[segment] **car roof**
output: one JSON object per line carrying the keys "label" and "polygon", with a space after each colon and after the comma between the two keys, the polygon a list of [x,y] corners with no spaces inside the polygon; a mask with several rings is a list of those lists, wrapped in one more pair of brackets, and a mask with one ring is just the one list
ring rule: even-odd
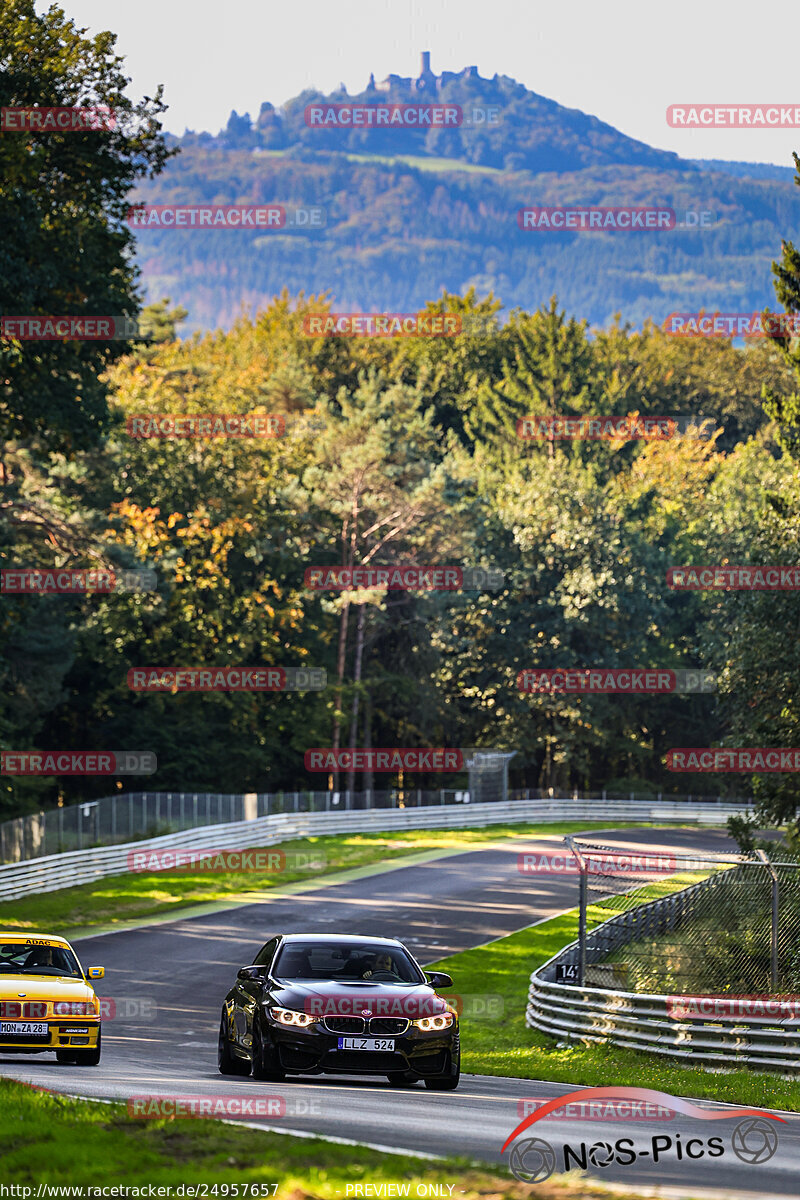
{"label": "car roof", "polygon": [[68,941],[59,935],[38,932],[29,934],[19,930],[5,931],[0,930],[0,941],[8,943],[18,943],[28,945],[44,945],[55,943],[65,946],[69,946]]}
{"label": "car roof", "polygon": [[389,946],[402,947],[402,943],[397,939],[384,938],[372,935],[342,934],[309,934],[294,933],[281,935],[284,941],[288,943],[300,941],[317,943],[321,944],[346,942],[361,943],[365,942],[383,944]]}

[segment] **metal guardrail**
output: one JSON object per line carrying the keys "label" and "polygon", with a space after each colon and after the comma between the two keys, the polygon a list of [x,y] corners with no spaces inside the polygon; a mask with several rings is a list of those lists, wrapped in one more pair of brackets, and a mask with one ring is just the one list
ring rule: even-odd
{"label": "metal guardrail", "polygon": [[[711,1066],[742,1066],[796,1070],[800,1064],[800,1016],[780,1020],[776,1015],[747,1015],[729,1019],[692,1013],[691,1017],[682,1016],[674,995],[634,992],[555,982],[558,965],[575,965],[579,962],[579,944],[576,940],[531,974],[525,1022],[527,1026],[560,1038],[605,1042],[675,1058],[686,1058]],[[704,896],[725,883],[725,877],[741,868],[733,867],[698,883],[613,917],[588,933],[586,952],[587,975],[592,963],[596,974],[604,969],[597,966],[616,946],[670,930],[690,913]],[[613,976],[613,964],[607,969]]]}
{"label": "metal guardrail", "polygon": [[676,999],[665,995],[630,993],[547,982],[536,972],[531,976],[526,1025],[560,1038],[575,1038],[599,1042],[608,1041],[621,1046],[721,1067],[734,1065],[798,1070],[800,1063],[800,1019],[780,1021],[777,1017],[749,1017],[723,1022],[710,1016],[679,1020],[669,1016],[668,1003]]}
{"label": "metal guardrail", "polygon": [[692,822],[705,825],[723,824],[731,814],[745,812],[747,806],[637,803],[626,801],[606,801],[600,811],[597,800],[519,800],[478,804],[445,804],[393,809],[357,809],[346,812],[282,813],[240,822],[213,825],[129,843],[67,852],[0,866],[0,901],[17,899],[35,892],[49,892],[128,872],[129,852],[176,847],[187,849],[247,849],[276,844],[289,839],[340,833],[417,828],[460,828],[531,821],[548,822],[607,819],[613,821]]}
{"label": "metal guardrail", "polygon": [[[195,792],[132,792],[66,805],[0,822],[0,863],[20,862],[37,857],[98,846],[119,844],[213,824],[224,824],[287,812],[315,812],[394,808],[514,800],[595,800],[596,793],[525,789],[493,796],[480,770],[470,771],[470,784],[474,790],[453,788],[426,789],[410,788],[371,789],[363,791],[285,791],[274,793],[227,794]],[[751,799],[733,798],[725,802],[716,797],[666,795],[663,803],[751,803]],[[643,803],[662,802],[662,795],[602,792],[602,802],[617,800]]]}

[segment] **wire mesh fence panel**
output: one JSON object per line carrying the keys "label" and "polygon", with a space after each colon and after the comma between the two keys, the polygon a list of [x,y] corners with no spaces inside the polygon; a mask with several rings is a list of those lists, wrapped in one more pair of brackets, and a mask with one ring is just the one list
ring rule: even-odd
{"label": "wire mesh fence panel", "polygon": [[800,863],[781,850],[779,860],[763,861],[742,855],[691,856],[631,850],[577,839],[567,839],[583,865],[586,916],[584,985],[638,993],[720,995],[786,994],[800,992]]}
{"label": "wire mesh fence panel", "polygon": [[752,796],[741,796],[735,795],[725,796],[694,793],[645,792],[635,791],[627,792],[599,789],[587,792],[574,788],[553,788],[539,789],[527,787],[508,790],[508,798],[512,800],[529,799],[549,800],[568,799],[595,799],[625,802],[659,802],[718,804],[752,804]]}
{"label": "wire mesh fence panel", "polygon": [[[251,809],[252,796],[237,794],[162,792],[121,793],[0,822],[0,863],[10,863],[72,850],[123,843],[207,825],[230,823],[279,813],[397,809],[510,800],[598,800],[598,794],[527,789],[508,792],[507,771],[511,755],[490,751],[470,751],[468,756],[469,786],[430,789],[401,787],[357,790],[259,793]],[[652,795],[630,794],[617,798],[653,800]],[[674,801],[692,798],[664,795],[664,800]],[[720,799],[695,796],[695,802]]]}
{"label": "wire mesh fence panel", "polygon": [[515,754],[501,751],[475,749],[465,753],[465,764],[468,770],[469,784],[468,788],[470,802],[479,803],[505,801],[508,797],[508,764]]}

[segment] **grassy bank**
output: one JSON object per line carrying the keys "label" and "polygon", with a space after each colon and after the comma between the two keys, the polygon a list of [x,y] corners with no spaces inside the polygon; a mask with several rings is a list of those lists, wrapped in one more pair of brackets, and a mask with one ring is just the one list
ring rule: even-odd
{"label": "grassy bank", "polygon": [[[686,1066],[659,1056],[605,1044],[564,1043],[526,1027],[525,1018],[529,974],[577,937],[577,912],[571,912],[486,945],[430,964],[453,975],[455,992],[468,996],[483,995],[502,998],[502,1006],[495,1001],[489,1012],[503,1011],[501,1017],[469,1016],[462,1017],[462,1069],[470,1073],[548,1080],[581,1086],[627,1085],[651,1087],[675,1095],[712,1099],[733,1103],[800,1111],[800,1081],[784,1079],[775,1073],[736,1070],[724,1074]],[[600,905],[589,908],[589,928],[612,915]],[[663,888],[667,880],[653,886]]]}
{"label": "grassy bank", "polygon": [[[43,1092],[6,1080],[0,1080],[0,1175],[4,1184],[37,1188],[40,1184],[101,1187],[114,1186],[238,1185],[238,1193],[219,1191],[216,1195],[245,1195],[245,1188],[259,1186],[261,1195],[284,1200],[336,1200],[355,1195],[355,1185],[362,1185],[361,1195],[457,1196],[461,1200],[492,1200],[500,1196],[523,1200],[530,1196],[530,1186],[516,1181],[503,1168],[481,1169],[464,1160],[450,1159],[434,1162],[311,1138],[299,1138],[208,1120],[180,1119],[132,1120],[123,1105],[81,1101]],[[537,1200],[613,1200],[610,1194],[568,1176],[566,1184],[549,1181],[536,1186]]]}
{"label": "grassy bank", "polygon": [[[365,868],[415,854],[477,849],[491,843],[512,838],[536,836],[549,838],[592,828],[592,823],[502,825],[463,830],[407,830],[373,834],[357,833],[298,839],[279,844],[289,863],[295,853],[325,862],[321,871],[302,868],[275,872],[205,872],[187,869],[119,875],[51,893],[43,893],[0,904],[0,929],[59,932],[167,915],[193,905],[235,901],[250,902],[261,898],[271,890],[295,883],[310,883],[344,871]],[[614,828],[630,828],[639,826],[619,824]]]}

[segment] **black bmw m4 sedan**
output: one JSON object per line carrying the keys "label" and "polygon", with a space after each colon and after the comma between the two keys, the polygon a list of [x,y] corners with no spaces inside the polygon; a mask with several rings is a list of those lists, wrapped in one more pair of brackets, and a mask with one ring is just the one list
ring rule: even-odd
{"label": "black bmw m4 sedan", "polygon": [[397,940],[347,935],[290,934],[273,936],[261,949],[252,964],[241,967],[222,1007],[218,1053],[219,1072],[228,1075],[251,1075],[260,1080],[278,1081],[289,1075],[328,1074],[388,1077],[395,1085],[408,1085],[421,1080],[432,1090],[455,1090],[460,1074],[460,1048],[457,1012],[434,989],[452,987],[452,977],[442,972],[423,972],[408,950]]}

